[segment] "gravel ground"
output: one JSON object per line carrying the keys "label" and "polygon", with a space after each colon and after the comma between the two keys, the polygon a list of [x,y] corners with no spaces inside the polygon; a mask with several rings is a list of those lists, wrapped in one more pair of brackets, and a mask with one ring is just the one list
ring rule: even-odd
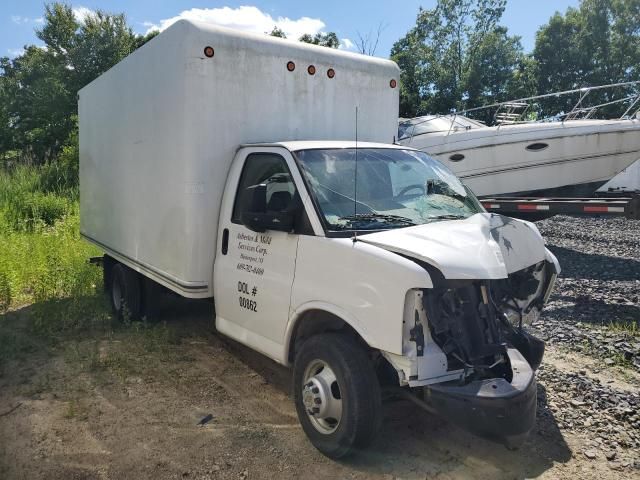
{"label": "gravel ground", "polygon": [[640,371],[640,222],[618,218],[576,218],[559,216],[536,224],[560,262],[562,271],[555,290],[540,320],[533,325],[545,341],[602,358],[604,366],[622,364]]}
{"label": "gravel ground", "polygon": [[533,325],[538,335],[546,341],[549,347],[584,354],[594,359],[593,363],[577,371],[564,371],[547,362],[539,371],[538,378],[546,393],[539,403],[547,407],[538,411],[552,413],[560,430],[581,433],[590,439],[581,453],[588,459],[606,458],[611,469],[640,471],[640,394],[637,389],[618,385],[608,375],[616,368],[625,373],[632,386],[637,386],[640,368],[640,221],[621,219],[592,218],[588,219],[559,216],[536,224],[547,240],[548,246],[558,258],[562,268],[555,290],[541,318]]}

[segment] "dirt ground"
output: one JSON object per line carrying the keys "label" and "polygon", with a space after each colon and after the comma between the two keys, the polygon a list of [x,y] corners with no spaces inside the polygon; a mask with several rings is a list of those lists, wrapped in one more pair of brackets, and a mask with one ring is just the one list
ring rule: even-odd
{"label": "dirt ground", "polygon": [[[629,465],[614,467],[600,452],[594,460],[585,456],[590,436],[561,431],[545,403],[545,384],[539,384],[540,405],[537,425],[528,442],[517,452],[472,436],[404,401],[388,401],[384,406],[384,428],[371,448],[341,462],[326,459],[310,445],[299,426],[290,394],[290,372],[261,356],[214,333],[211,307],[202,303],[179,305],[166,316],[166,324],[147,329],[130,328],[76,339],[66,339],[54,347],[32,348],[0,371],[0,479],[115,479],[304,478],[366,478],[447,479],[451,478],[510,479],[537,477],[551,479],[581,478],[586,479],[640,478],[640,471]],[[550,349],[545,358],[547,364],[567,373],[587,369],[593,359]],[[606,376],[620,388],[638,391],[638,375],[613,370]],[[7,325],[20,325],[29,311],[29,306],[6,316]],[[197,423],[210,413],[214,418],[201,427]],[[637,451],[630,451],[626,458],[640,459]]]}

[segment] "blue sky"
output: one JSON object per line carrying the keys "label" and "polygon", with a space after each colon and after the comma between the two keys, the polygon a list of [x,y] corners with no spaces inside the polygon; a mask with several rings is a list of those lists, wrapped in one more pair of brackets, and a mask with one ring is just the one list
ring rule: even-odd
{"label": "blue sky", "polygon": [[[302,32],[335,31],[343,42],[343,47],[347,47],[361,35],[375,31],[380,23],[384,25],[376,55],[387,56],[394,42],[402,36],[414,25],[419,5],[429,9],[435,5],[435,0],[374,1],[346,0],[317,0],[313,2],[298,0],[195,1],[172,0],[160,2],[151,0],[81,0],[71,3],[80,18],[88,10],[100,9],[115,13],[124,12],[135,32],[142,33],[155,26],[161,28],[168,24],[168,20],[181,16],[189,16],[248,30],[259,31],[270,30],[275,23],[292,36]],[[39,43],[33,31],[41,24],[44,7],[44,0],[3,0],[0,4],[0,56],[16,56],[25,44]],[[556,11],[564,12],[568,6],[577,6],[580,0],[509,0],[502,22],[509,28],[510,33],[521,36],[525,50],[530,51],[534,45],[536,30]]]}

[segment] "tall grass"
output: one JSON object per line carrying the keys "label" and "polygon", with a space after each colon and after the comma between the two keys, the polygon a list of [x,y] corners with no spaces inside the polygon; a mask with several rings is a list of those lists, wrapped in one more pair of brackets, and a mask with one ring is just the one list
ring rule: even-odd
{"label": "tall grass", "polygon": [[80,237],[78,191],[75,173],[63,164],[40,167],[19,167],[7,172],[0,172],[0,312],[34,303],[35,325],[42,330],[75,328],[78,322],[69,309],[96,296],[96,286],[101,284],[101,271],[88,263],[88,258],[99,254],[98,250]]}
{"label": "tall grass", "polygon": [[78,199],[78,188],[73,176],[75,172],[69,172],[65,165],[55,164],[38,167],[19,166],[9,171],[0,171],[0,209],[3,219],[4,227],[16,231],[34,231],[43,226],[52,226],[70,212]]}
{"label": "tall grass", "polygon": [[[49,346],[58,346],[90,339],[97,335],[112,335],[115,327],[102,291],[102,273],[100,268],[90,264],[88,258],[102,254],[99,250],[81,238],[79,231],[79,206],[77,158],[77,145],[64,148],[56,164],[39,167],[18,167],[9,171],[0,169],[0,377],[11,362],[29,355],[48,351]],[[115,352],[105,360],[100,360],[94,350],[91,357],[94,364],[99,360],[101,366],[117,373],[130,374],[132,366],[136,366],[141,348],[151,351],[156,347],[171,343],[170,331],[166,327],[154,326],[145,323],[126,326],[132,344],[138,349],[132,354]],[[164,350],[161,358],[167,358]]]}

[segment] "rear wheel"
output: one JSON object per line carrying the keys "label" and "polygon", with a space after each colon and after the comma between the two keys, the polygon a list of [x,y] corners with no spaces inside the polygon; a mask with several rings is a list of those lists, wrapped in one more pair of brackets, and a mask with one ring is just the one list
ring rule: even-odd
{"label": "rear wheel", "polygon": [[367,446],[375,437],[381,422],[381,400],[379,384],[372,365],[364,349],[354,340],[347,336],[333,333],[312,336],[301,346],[294,363],[294,394],[297,413],[303,428],[313,445],[324,454],[332,458],[341,458],[359,448]]}
{"label": "rear wheel", "polygon": [[161,310],[161,303],[165,289],[159,284],[145,276],[141,276],[142,289],[142,301],[141,314],[145,317],[148,322],[158,322]]}
{"label": "rear wheel", "polygon": [[111,282],[109,295],[113,312],[119,320],[123,320],[128,318],[135,320],[139,319],[141,314],[141,294],[140,277],[138,273],[119,263],[112,267],[110,278]]}

